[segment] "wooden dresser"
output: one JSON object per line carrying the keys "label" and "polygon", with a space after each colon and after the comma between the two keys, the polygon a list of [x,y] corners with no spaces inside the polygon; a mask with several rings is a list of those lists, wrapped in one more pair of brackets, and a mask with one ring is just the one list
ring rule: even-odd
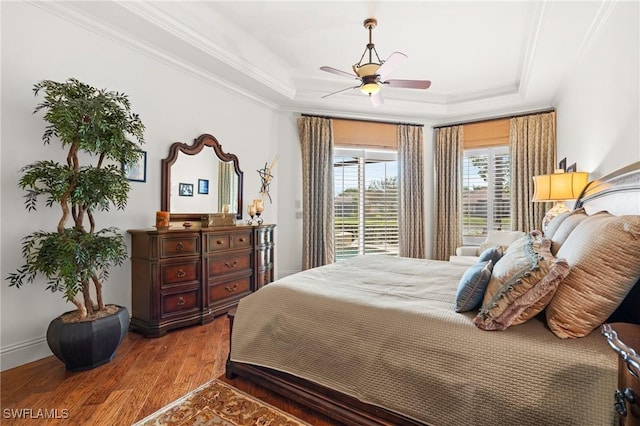
{"label": "wooden dresser", "polygon": [[609,345],[619,354],[618,365],[618,387],[614,396],[614,405],[618,414],[620,426],[640,426],[640,329],[640,325],[625,323],[603,324],[602,331],[607,338]]}
{"label": "wooden dresser", "polygon": [[147,337],[160,337],[169,330],[195,324],[202,324],[212,321],[214,317],[225,313],[235,306],[241,298],[253,292],[274,280],[274,225],[248,226],[232,226],[191,230],[187,229],[173,229],[161,231],[155,229],[129,230],[132,241],[132,314],[130,329],[141,333]]}

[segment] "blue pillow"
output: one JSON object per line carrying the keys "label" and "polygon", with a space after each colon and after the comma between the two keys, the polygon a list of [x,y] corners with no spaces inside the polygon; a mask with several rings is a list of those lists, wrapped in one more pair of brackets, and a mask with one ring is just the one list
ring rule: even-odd
{"label": "blue pillow", "polygon": [[486,261],[479,262],[467,269],[461,279],[456,292],[456,303],[455,312],[466,312],[480,307],[481,306],[485,291],[490,280],[493,267],[493,263],[490,259]]}
{"label": "blue pillow", "polygon": [[502,257],[504,253],[502,247],[498,246],[488,248],[481,253],[478,259],[478,262],[485,262],[491,260],[494,265],[499,261]]}

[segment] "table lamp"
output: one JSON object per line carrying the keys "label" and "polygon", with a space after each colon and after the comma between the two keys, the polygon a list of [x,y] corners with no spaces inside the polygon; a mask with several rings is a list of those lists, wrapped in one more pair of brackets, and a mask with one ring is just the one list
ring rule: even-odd
{"label": "table lamp", "polygon": [[546,214],[543,219],[542,226],[543,233],[545,231],[550,221],[556,216],[562,213],[571,210],[565,205],[565,201],[578,199],[588,182],[588,172],[574,172],[566,173],[562,172],[556,173],[545,175],[534,176],[534,189],[533,202],[557,202]]}

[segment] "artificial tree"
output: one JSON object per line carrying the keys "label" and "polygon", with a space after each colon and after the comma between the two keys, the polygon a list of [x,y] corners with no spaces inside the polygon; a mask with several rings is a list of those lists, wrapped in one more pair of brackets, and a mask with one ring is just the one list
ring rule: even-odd
{"label": "artificial tree", "polygon": [[[131,112],[129,99],[125,94],[95,88],[72,78],[62,82],[44,80],[34,85],[33,92],[37,96],[44,91],[44,101],[36,106],[34,113],[45,110],[44,119],[48,124],[42,138],[46,145],[57,139],[67,151],[66,164],[44,159],[22,167],[19,186],[27,191],[25,205],[28,211],[36,210],[38,199],[42,196],[47,207],[59,206],[62,210],[55,231],[37,231],[24,238],[22,248],[25,264],[7,277],[11,286],[21,287],[24,283],[31,282],[40,274],[46,278],[46,289],[55,292],[63,292],[65,299],[78,307],[73,313],[80,321],[93,319],[111,312],[103,299],[102,284],[108,277],[109,268],[123,263],[128,258],[123,236],[113,227],[97,230],[94,211],[108,211],[112,205],[119,209],[125,209],[130,186],[121,165],[130,166],[136,163],[142,155],[139,145],[143,143],[144,126],[138,115]],[[95,303],[91,295],[91,282],[95,289]],[[132,135],[138,143],[128,140]]]}

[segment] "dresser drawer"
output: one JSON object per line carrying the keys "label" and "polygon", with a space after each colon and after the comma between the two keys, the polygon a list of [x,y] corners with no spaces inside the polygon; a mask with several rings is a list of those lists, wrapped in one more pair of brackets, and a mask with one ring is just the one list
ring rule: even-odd
{"label": "dresser drawer", "polygon": [[216,303],[228,298],[238,297],[243,294],[249,292],[251,288],[250,282],[251,276],[241,278],[209,286],[209,303],[212,304]]}
{"label": "dresser drawer", "polygon": [[216,252],[231,249],[248,248],[252,246],[251,236],[251,232],[237,232],[239,233],[219,234],[206,234],[204,238],[207,238],[207,248],[208,252]]}
{"label": "dresser drawer", "polygon": [[176,293],[164,294],[161,295],[161,317],[169,316],[177,314],[182,314],[192,310],[196,311],[200,310],[199,295],[199,289],[195,289]]}
{"label": "dresser drawer", "polygon": [[243,233],[235,233],[231,235],[231,244],[232,248],[245,248],[252,247],[252,234],[249,232],[245,232]]}
{"label": "dresser drawer", "polygon": [[194,261],[181,263],[167,264],[162,264],[160,268],[161,272],[161,286],[164,287],[169,285],[186,283],[191,282],[198,282],[200,277],[200,260],[192,260]]}
{"label": "dresser drawer", "polygon": [[274,243],[273,242],[272,230],[262,229],[258,229],[256,233],[258,242],[257,240],[256,244],[259,246],[263,246]]}
{"label": "dresser drawer", "polygon": [[208,270],[208,276],[213,277],[220,274],[225,274],[246,271],[250,269],[251,263],[251,257],[250,252],[246,254],[237,254],[221,257],[211,258],[207,260]]}
{"label": "dresser drawer", "polygon": [[166,258],[194,255],[198,255],[200,252],[200,239],[198,234],[193,234],[189,235],[185,235],[173,237],[165,237],[160,240],[160,258]]}
{"label": "dresser drawer", "polygon": [[257,276],[257,282],[258,288],[270,283],[274,280],[273,279],[272,275],[273,271],[272,269],[267,269],[267,270],[259,272]]}

